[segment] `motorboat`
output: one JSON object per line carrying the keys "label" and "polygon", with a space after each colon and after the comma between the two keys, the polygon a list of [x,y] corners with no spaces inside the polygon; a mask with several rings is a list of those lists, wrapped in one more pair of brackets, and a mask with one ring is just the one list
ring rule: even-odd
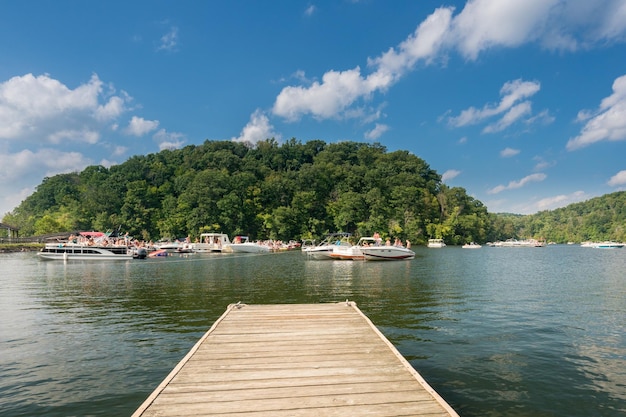
{"label": "motorboat", "polygon": [[328,235],[319,245],[309,245],[302,247],[302,252],[307,255],[308,258],[319,260],[326,260],[333,259],[332,255],[334,247],[341,245],[342,241],[345,242],[344,246],[352,246],[349,241],[351,234],[349,233],[333,233]]}
{"label": "motorboat", "polygon": [[515,239],[508,239],[505,241],[500,241],[492,243],[491,246],[496,247],[546,247],[546,242],[542,240],[530,239],[519,240]]}
{"label": "motorboat", "polygon": [[154,244],[154,248],[157,250],[164,250],[170,253],[176,252],[180,251],[184,249],[186,244],[184,241],[178,239],[172,240],[168,239],[164,239],[159,241]]}
{"label": "motorboat", "polygon": [[462,245],[463,250],[464,249],[478,249],[482,247],[481,245],[473,242],[472,242]]}
{"label": "motorboat", "polygon": [[41,259],[48,260],[128,260],[137,257],[133,247],[130,246],[130,238],[127,236],[121,237],[117,236],[113,237],[110,233],[97,232],[82,232],[75,236],[70,236],[66,241],[51,243],[46,243],[44,246],[37,254]]}
{"label": "motorboat", "polygon": [[332,250],[328,254],[329,257],[334,260],[364,260],[365,258],[360,249],[360,245],[355,245],[350,242],[350,234],[346,234],[332,244]]}
{"label": "motorboat", "polygon": [[624,247],[624,243],[609,241],[605,241],[601,242],[583,242],[580,247],[587,247],[605,249],[611,249],[622,248]]}
{"label": "motorboat", "polygon": [[342,260],[355,260],[378,261],[405,260],[414,259],[415,253],[410,249],[400,245],[380,245],[380,238],[370,237],[361,237],[356,245],[351,245],[347,242],[341,242],[333,247],[333,252],[329,255],[331,259]]}
{"label": "motorboat", "polygon": [[366,261],[382,261],[405,260],[414,259],[415,253],[410,249],[403,246],[395,245],[379,245],[374,237],[362,237],[357,244],[360,249],[360,251]]}
{"label": "motorboat", "polygon": [[235,253],[268,253],[270,250],[270,246],[260,243],[251,242],[248,236],[236,236],[233,241],[229,246],[230,250]]}
{"label": "motorboat", "polygon": [[446,245],[443,239],[429,239],[428,244],[428,248],[442,248],[446,246]]}
{"label": "motorboat", "polygon": [[201,233],[200,238],[198,242],[190,243],[189,246],[194,252],[232,252],[231,247],[231,242],[227,234],[212,232],[207,233]]}

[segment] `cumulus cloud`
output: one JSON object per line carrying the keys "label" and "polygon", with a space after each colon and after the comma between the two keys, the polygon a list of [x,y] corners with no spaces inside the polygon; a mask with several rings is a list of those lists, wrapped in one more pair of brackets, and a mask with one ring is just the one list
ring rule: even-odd
{"label": "cumulus cloud", "polygon": [[389,130],[389,126],[385,124],[382,124],[376,123],[374,128],[371,130],[365,133],[365,138],[371,140],[376,140],[386,132]]}
{"label": "cumulus cloud", "polygon": [[444,182],[444,183],[456,177],[461,174],[461,171],[452,169],[450,170],[448,170],[442,174],[442,182]]}
{"label": "cumulus cloud", "polygon": [[144,118],[133,116],[130,121],[128,126],[125,131],[128,134],[139,137],[157,129],[159,125],[159,121],[153,120],[145,120]]}
{"label": "cumulus cloud", "polygon": [[586,122],[579,135],[569,140],[566,146],[567,150],[575,150],[604,140],[613,141],[617,141],[626,140],[626,75],[622,75],[613,82],[613,94],[603,99],[596,110],[579,112],[578,121]]}
{"label": "cumulus cloud", "polygon": [[[598,0],[593,2],[552,0],[522,0],[512,1],[490,0],[469,0],[458,14],[454,15],[455,7],[442,7],[437,9],[417,26],[416,30],[396,46],[384,52],[380,56],[368,59],[369,74],[362,74],[360,66],[344,70],[330,70],[322,76],[322,81],[308,84],[284,87],[275,99],[272,113],[289,121],[295,121],[306,115],[319,119],[325,119],[346,117],[348,108],[360,100],[366,100],[376,93],[383,93],[420,63],[426,65],[446,61],[446,55],[456,51],[469,60],[475,60],[483,51],[493,48],[511,48],[534,42],[548,49],[574,50],[595,44],[623,40],[626,29],[626,7],[623,0]],[[498,106],[486,106],[481,110],[470,108],[452,122],[459,126],[496,115],[505,114],[501,121],[486,128],[490,132],[505,128],[521,117],[529,114],[529,103],[522,105],[520,100],[533,95],[540,89],[537,82],[525,82],[522,86],[514,83],[503,87],[515,89],[506,93]]]}
{"label": "cumulus cloud", "polygon": [[536,81],[525,81],[517,78],[517,80],[506,82],[500,90],[501,99],[496,105],[486,104],[480,109],[473,107],[463,110],[458,116],[448,117],[448,123],[452,126],[459,127],[476,124],[486,119],[496,116],[502,115],[499,120],[487,126],[483,131],[485,133],[492,133],[504,130],[507,127],[531,113],[531,105],[529,101],[523,101],[535,94],[540,90],[540,83]]}
{"label": "cumulus cloud", "polygon": [[392,48],[377,58],[369,60],[368,65],[374,68],[373,72],[366,76],[361,74],[361,68],[357,67],[343,71],[330,70],[323,75],[321,82],[316,81],[307,86],[286,86],[278,95],[273,106],[272,113],[289,121],[295,121],[308,114],[318,119],[325,119],[342,117],[346,116],[346,109],[360,99],[366,99],[372,94],[379,91],[385,91],[403,75],[414,66],[419,59],[430,59],[437,51],[449,26],[452,9],[447,8],[437,10],[423,22],[419,25],[415,32],[399,45],[396,49]]}
{"label": "cumulus cloud", "polygon": [[606,183],[610,186],[616,186],[625,185],[626,183],[626,170],[622,170],[610,178],[610,180]]}
{"label": "cumulus cloud", "polygon": [[72,89],[48,75],[35,76],[31,73],[21,76],[16,76],[0,84],[0,140],[40,142],[43,138],[54,143],[64,137],[93,144],[98,138],[94,133],[82,134],[76,132],[91,132],[99,130],[104,122],[110,121],[126,111],[126,105],[131,99],[126,93],[111,96],[104,102],[104,96],[112,93],[104,90],[103,82],[94,73],[88,82]]}
{"label": "cumulus cloud", "polygon": [[500,156],[504,158],[511,157],[516,155],[520,153],[520,150],[507,147],[500,152]]}
{"label": "cumulus cloud", "polygon": [[258,109],[250,116],[250,120],[248,123],[242,130],[239,136],[230,139],[234,141],[255,144],[260,141],[270,138],[274,138],[280,141],[280,136],[275,133],[273,127],[270,123],[269,119],[266,114],[259,109]]}
{"label": "cumulus cloud", "polygon": [[525,177],[518,181],[512,181],[507,184],[509,185],[499,185],[487,191],[488,194],[497,194],[501,192],[506,190],[517,189],[523,187],[528,184],[532,182],[540,182],[546,179],[547,175],[540,173],[535,173],[537,174],[532,174]]}

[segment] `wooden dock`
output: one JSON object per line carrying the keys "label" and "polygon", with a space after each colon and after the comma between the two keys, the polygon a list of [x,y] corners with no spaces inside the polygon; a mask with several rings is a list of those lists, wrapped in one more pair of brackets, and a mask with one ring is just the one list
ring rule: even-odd
{"label": "wooden dock", "polygon": [[353,302],[295,305],[256,305],[232,304],[132,416],[219,416],[223,415],[283,417],[314,416],[459,416],[456,412],[436,393],[357,307]]}

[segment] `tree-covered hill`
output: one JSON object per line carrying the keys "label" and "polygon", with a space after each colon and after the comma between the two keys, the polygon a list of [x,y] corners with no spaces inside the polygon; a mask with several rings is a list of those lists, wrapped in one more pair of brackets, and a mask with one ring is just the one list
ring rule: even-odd
{"label": "tree-covered hill", "polygon": [[578,203],[571,204],[566,207],[549,211],[544,211],[531,215],[518,217],[513,220],[518,235],[540,237],[557,243],[610,240],[622,242],[626,242],[626,192],[621,191],[609,194]]}
{"label": "tree-covered hill", "polygon": [[156,239],[166,237],[197,236],[203,231],[223,231],[230,235],[247,234],[253,238],[285,240],[322,237],[329,232],[342,231],[360,235],[370,235],[377,231],[383,235],[421,243],[432,237],[443,238],[450,244],[506,238],[512,227],[511,222],[487,213],[486,207],[458,187],[450,188],[441,182],[441,176],[420,158],[406,151],[388,152],[382,145],[351,142],[328,143],[318,140],[302,143],[293,138],[281,145],[272,138],[252,146],[230,141],[207,141],[200,145],[135,157],[110,168],[91,166],[78,173],[62,174],[44,179],[35,192],[2,221],[19,227],[21,237],[70,230],[121,230],[141,239]]}

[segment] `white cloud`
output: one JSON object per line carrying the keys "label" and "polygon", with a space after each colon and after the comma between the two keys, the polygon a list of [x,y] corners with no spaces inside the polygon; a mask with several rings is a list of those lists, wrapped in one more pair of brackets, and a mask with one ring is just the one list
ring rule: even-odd
{"label": "white cloud", "polygon": [[570,204],[582,201],[588,199],[587,194],[582,191],[577,191],[573,193],[568,195],[559,195],[547,198],[542,199],[536,202],[533,206],[535,211],[552,210],[560,207],[564,207]]}
{"label": "white cloud", "polygon": [[467,2],[464,8],[454,19],[450,36],[450,46],[456,46],[466,58],[474,60],[485,50],[498,47],[515,47],[528,43],[535,42],[548,49],[567,50],[576,50],[582,48],[587,48],[596,43],[606,43],[623,39],[626,28],[626,7],[623,0],[568,1],[556,0],[530,0],[512,1],[490,0],[474,0]]}
{"label": "white cloud", "polygon": [[622,170],[610,178],[610,180],[606,183],[610,186],[617,186],[626,184],[626,170]]}
{"label": "white cloud", "polygon": [[487,119],[504,113],[504,116],[498,121],[488,126],[484,130],[485,133],[491,133],[503,130],[510,125],[524,116],[530,114],[531,108],[530,102],[526,101],[518,102],[532,96],[540,90],[540,83],[536,81],[524,81],[518,78],[517,80],[506,82],[500,90],[501,100],[497,105],[485,104],[482,109],[471,107],[461,112],[459,116],[448,118],[448,123],[455,127],[460,127],[475,124]]}
{"label": "white cloud", "polygon": [[160,38],[160,43],[157,49],[160,50],[175,51],[177,47],[178,43],[178,27],[173,26],[167,33]]}
{"label": "white cloud", "polygon": [[[275,115],[294,122],[306,114],[318,119],[340,118],[349,115],[347,109],[360,99],[369,99],[373,93],[384,92],[420,62],[427,65],[439,61],[446,62],[445,55],[456,49],[468,59],[475,60],[481,52],[491,48],[502,47],[510,48],[533,42],[551,49],[572,50],[598,43],[605,43],[623,39],[626,26],[626,7],[623,0],[597,0],[593,2],[552,0],[470,0],[455,17],[453,7],[438,8],[417,26],[416,30],[396,46],[374,58],[368,58],[368,67],[374,70],[369,75],[361,74],[360,67],[342,71],[330,70],[323,75],[322,81],[302,86],[286,86],[277,96],[272,110]],[[536,93],[539,89],[539,83],[527,82],[522,85],[506,85],[503,89],[515,86],[515,91],[508,92],[499,105],[494,107],[486,106],[481,110],[470,108],[451,122],[459,126],[465,125],[512,110],[500,121],[489,127],[486,131],[499,131],[529,112],[529,105],[513,108],[515,103]]]}
{"label": "white cloud", "polygon": [[131,99],[126,92],[121,92],[122,97],[116,96],[110,98],[108,102],[103,105],[99,105],[95,111],[95,116],[97,120],[104,121],[115,119],[127,110],[126,103],[132,100]]}
{"label": "white cloud", "polygon": [[511,157],[516,155],[520,153],[520,150],[507,147],[500,152],[500,156],[504,158]]}
{"label": "white cloud", "polygon": [[461,174],[461,171],[452,169],[450,170],[448,170],[442,174],[442,182],[444,182],[444,183],[456,177]]}
{"label": "white cloud", "polygon": [[121,156],[125,154],[128,150],[128,147],[118,145],[113,148],[113,156]]}
{"label": "white cloud", "polygon": [[185,142],[185,135],[181,133],[173,132],[168,132],[164,129],[161,129],[153,135],[153,139],[158,143],[159,150],[163,150],[167,149],[171,150],[180,148]]}
{"label": "white cloud", "polygon": [[365,133],[365,138],[372,140],[376,140],[386,132],[390,129],[388,125],[376,123],[374,128],[371,130]]}
{"label": "white cloud", "polygon": [[454,19],[453,30],[451,36],[461,53],[467,58],[475,60],[480,52],[492,47],[514,47],[530,41],[536,40],[544,30],[546,22],[550,17],[550,11],[560,0],[533,0],[511,1],[489,0],[468,1],[460,14]]}
{"label": "white cloud", "polygon": [[133,116],[130,121],[128,126],[125,130],[127,134],[139,137],[157,129],[159,125],[159,121],[155,120],[145,120],[144,118]]}
{"label": "white cloud", "polygon": [[617,141],[626,140],[626,74],[615,80],[613,84],[613,94],[603,99],[598,109],[594,111],[584,111],[579,112],[578,119],[580,121],[588,120],[578,136],[570,139],[566,146],[567,150],[575,150],[604,140],[613,141]]}
{"label": "white cloud", "polygon": [[250,117],[250,121],[248,123],[243,129],[239,137],[234,137],[230,140],[241,142],[245,142],[253,144],[266,139],[274,137],[275,139],[280,140],[280,136],[275,133],[272,126],[269,121],[268,117],[261,110],[257,109]]}
{"label": "white cloud", "polygon": [[99,141],[100,137],[99,132],[91,130],[84,129],[82,130],[62,130],[51,133],[48,137],[50,142],[54,144],[60,144],[68,141],[75,142],[82,142],[90,144],[95,144]]}
{"label": "white cloud", "polygon": [[499,185],[487,191],[488,194],[496,194],[506,190],[517,189],[522,187],[532,182],[540,182],[546,179],[547,175],[540,173],[535,173],[537,174],[532,174],[525,177],[518,181],[512,181],[507,185]]}
{"label": "white cloud", "polygon": [[311,16],[315,13],[316,9],[316,6],[314,5],[309,5],[305,10],[305,12],[304,12],[306,16]]}
{"label": "white cloud", "polygon": [[368,60],[369,65],[377,68],[377,72],[390,75],[390,81],[394,81],[413,68],[417,61],[421,59],[428,63],[433,61],[441,49],[446,39],[446,35],[450,28],[452,17],[453,8],[439,8],[418,26],[415,32],[399,45],[396,49],[392,48],[377,58]]}
{"label": "white cloud", "polygon": [[48,148],[44,148],[36,151],[25,149],[15,153],[0,154],[0,201],[0,218],[6,213],[12,210],[35,190],[35,185],[40,183],[44,177],[48,177],[62,173],[77,172],[92,164],[92,160],[77,152],[64,152]]}
{"label": "white cloud", "polygon": [[418,59],[430,59],[438,50],[444,35],[449,26],[452,9],[438,9],[422,23],[418,26],[415,33],[411,35],[395,49],[391,49],[379,57],[369,60],[369,65],[377,70],[367,76],[362,76],[360,67],[342,71],[330,70],[323,75],[321,82],[315,81],[309,86],[289,86],[284,88],[277,97],[272,110],[274,114],[290,121],[298,121],[303,115],[310,114],[315,118],[322,119],[345,117],[347,108],[360,99],[369,97],[372,93],[385,90],[412,68]]}
{"label": "white cloud", "polygon": [[90,143],[98,140],[98,135],[91,133],[82,136],[76,132],[94,132],[100,130],[103,122],[107,122],[126,111],[126,103],[132,99],[126,93],[110,96],[105,104],[100,103],[105,93],[102,82],[95,73],[88,82],[72,89],[47,75],[34,76],[32,73],[21,76],[16,76],[0,84],[0,139],[16,141],[39,142],[44,139],[54,142],[63,137]]}

